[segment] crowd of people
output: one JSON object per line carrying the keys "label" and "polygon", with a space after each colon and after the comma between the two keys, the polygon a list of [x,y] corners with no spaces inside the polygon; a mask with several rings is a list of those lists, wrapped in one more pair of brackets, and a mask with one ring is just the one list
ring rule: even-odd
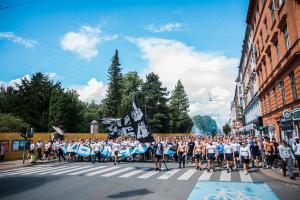
{"label": "crowd of people", "polygon": [[[241,167],[247,176],[250,167],[264,167],[274,169],[280,166],[284,176],[286,176],[286,168],[288,168],[288,175],[291,179],[295,179],[292,171],[294,160],[297,165],[300,172],[300,145],[298,137],[292,142],[283,140],[279,143],[273,138],[264,137],[261,141],[260,137],[239,135],[233,136],[195,136],[173,137],[155,137],[155,142],[149,143],[142,143],[131,138],[119,138],[112,140],[90,139],[68,140],[58,139],[53,141],[48,140],[43,143],[40,139],[36,144],[32,143],[30,146],[30,153],[34,154],[36,150],[39,159],[58,159],[59,163],[61,159],[71,161],[85,161],[96,162],[112,161],[115,165],[121,161],[155,161],[155,167],[157,171],[161,171],[161,162],[168,161],[178,162],[179,168],[186,167],[186,163],[193,163],[197,170],[208,170],[211,174],[218,167],[228,173]],[[84,153],[79,152],[83,148],[85,148]]]}

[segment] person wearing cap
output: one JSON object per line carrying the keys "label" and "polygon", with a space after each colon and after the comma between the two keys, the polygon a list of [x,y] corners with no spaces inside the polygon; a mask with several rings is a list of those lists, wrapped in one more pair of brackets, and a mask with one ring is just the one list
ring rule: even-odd
{"label": "person wearing cap", "polygon": [[299,173],[300,171],[300,145],[299,138],[297,137],[295,137],[295,143],[293,145],[293,149],[295,156],[296,161],[297,159],[298,169]]}
{"label": "person wearing cap", "polygon": [[294,156],[292,152],[292,150],[288,144],[286,140],[283,140],[282,144],[278,146],[279,152],[279,154],[281,158],[281,160],[283,176],[286,176],[286,166],[288,166],[288,172],[290,179],[296,180],[295,179],[294,175],[293,177],[292,167]]}

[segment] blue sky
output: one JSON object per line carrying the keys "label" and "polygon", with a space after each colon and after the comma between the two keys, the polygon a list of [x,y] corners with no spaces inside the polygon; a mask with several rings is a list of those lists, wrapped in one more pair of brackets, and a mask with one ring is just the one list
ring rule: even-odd
{"label": "blue sky", "polygon": [[[62,82],[63,86],[77,89],[83,101],[89,101],[93,99],[100,101],[105,95],[105,85],[107,81],[107,70],[115,50],[119,49],[120,61],[124,73],[135,70],[142,76],[151,71],[160,74],[163,84],[171,90],[178,78],[182,79],[189,94],[191,104],[191,115],[204,114],[221,115],[224,119],[229,113],[229,102],[232,97],[235,76],[245,30],[245,23],[248,0],[235,0],[161,1],[148,0],[144,1],[109,0],[111,1],[81,0],[72,1],[62,0],[41,0],[27,4],[0,10],[0,69],[0,84],[12,84],[20,78],[38,71],[49,73],[54,79]],[[0,0],[0,7],[23,4],[31,0]],[[207,93],[211,93],[216,100],[207,108]],[[205,79],[211,77],[210,81]]]}

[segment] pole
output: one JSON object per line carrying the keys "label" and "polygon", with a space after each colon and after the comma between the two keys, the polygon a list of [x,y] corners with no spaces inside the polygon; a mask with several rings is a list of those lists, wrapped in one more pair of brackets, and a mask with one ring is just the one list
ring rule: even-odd
{"label": "pole", "polygon": [[261,141],[260,142],[261,150],[261,154],[262,158],[263,168],[265,167],[265,161],[264,156],[265,158],[264,154],[263,147],[262,131],[260,130],[259,129]]}
{"label": "pole", "polygon": [[27,131],[26,133],[26,137],[23,139],[25,139],[25,143],[23,149],[23,153],[22,157],[23,161],[23,166],[25,163],[25,155],[26,151],[27,137]]}

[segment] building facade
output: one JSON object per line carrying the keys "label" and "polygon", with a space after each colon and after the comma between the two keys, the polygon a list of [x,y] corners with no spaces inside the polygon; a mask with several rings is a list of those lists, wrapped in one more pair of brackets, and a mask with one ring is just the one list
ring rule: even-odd
{"label": "building facade", "polygon": [[[299,134],[300,102],[299,95],[300,97],[300,0],[250,0],[247,16],[247,30],[250,29],[253,46],[252,51],[256,77],[258,85],[257,92],[257,97],[254,96],[248,103],[248,94],[251,98],[251,91],[249,95],[247,90],[245,90],[244,97],[247,105],[245,114],[249,113],[247,108],[250,110],[252,101],[254,106],[259,102],[260,111],[265,127],[265,133],[279,140],[283,139],[284,137],[293,138]],[[284,110],[292,111],[294,118],[294,130],[288,131],[282,131],[279,125]],[[249,78],[245,75],[245,82],[243,85],[247,87]]]}

